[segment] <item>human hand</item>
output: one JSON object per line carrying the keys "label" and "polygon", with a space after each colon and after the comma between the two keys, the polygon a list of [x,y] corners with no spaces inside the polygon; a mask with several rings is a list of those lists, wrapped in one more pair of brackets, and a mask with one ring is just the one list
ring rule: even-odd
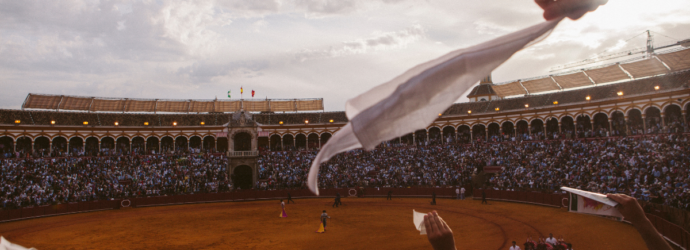
{"label": "human hand", "polygon": [[635,224],[647,219],[646,218],[644,211],[635,198],[628,196],[624,194],[608,194],[607,197],[619,203],[616,207],[621,214],[625,217],[625,219]]}
{"label": "human hand", "polygon": [[588,12],[591,12],[597,9],[601,5],[607,4],[608,0],[534,0],[544,11],[543,16],[547,21],[556,19],[562,17],[567,17],[573,20],[576,20],[580,18]]}
{"label": "human hand", "polygon": [[428,239],[432,246],[436,250],[456,250],[454,241],[453,232],[442,218],[438,215],[436,211],[427,214],[424,218],[424,223]]}

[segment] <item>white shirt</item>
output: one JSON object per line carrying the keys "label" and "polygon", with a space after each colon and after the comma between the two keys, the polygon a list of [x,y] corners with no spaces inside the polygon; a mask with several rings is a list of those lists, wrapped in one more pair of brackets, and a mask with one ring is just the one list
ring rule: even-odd
{"label": "white shirt", "polygon": [[464,195],[465,191],[465,188],[463,188],[465,187],[461,188],[460,192],[461,190],[461,194],[462,192]]}
{"label": "white shirt", "polygon": [[548,243],[552,245],[554,245],[558,243],[557,239],[553,237],[549,238],[548,237],[545,241],[547,242],[545,243]]}
{"label": "white shirt", "polygon": [[513,246],[512,246],[508,249],[511,250],[521,250],[521,248],[517,245]]}
{"label": "white shirt", "polygon": [[460,194],[460,189],[456,189],[456,194]]}

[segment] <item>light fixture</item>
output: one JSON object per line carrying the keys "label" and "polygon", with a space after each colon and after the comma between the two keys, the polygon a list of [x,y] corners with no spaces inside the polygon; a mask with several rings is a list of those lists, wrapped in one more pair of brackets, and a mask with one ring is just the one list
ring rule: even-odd
{"label": "light fixture", "polygon": [[304,121],[306,125],[307,124],[310,122],[307,120]]}
{"label": "light fixture", "polygon": [[501,109],[497,107],[496,106],[495,111],[499,111]]}
{"label": "light fixture", "polygon": [[205,122],[201,121],[203,122],[200,122],[200,125],[205,125]]}
{"label": "light fixture", "polygon": [[470,114],[473,112],[470,110],[468,110],[467,113]]}
{"label": "light fixture", "polygon": [[19,124],[22,122],[19,120],[15,120],[15,124]]}
{"label": "light fixture", "polygon": [[591,97],[590,96],[586,96],[586,100],[589,101],[591,100]]}
{"label": "light fixture", "polygon": [[440,112],[438,115],[439,117],[443,115],[441,114]]}
{"label": "light fixture", "polygon": [[618,91],[617,94],[618,96],[622,96],[623,94],[623,92],[622,91]]}
{"label": "light fixture", "polygon": [[51,122],[51,125],[55,125],[56,121],[55,123],[55,120],[51,120],[50,124]]}
{"label": "light fixture", "polygon": [[114,125],[117,126],[119,125],[119,122],[115,121],[117,122],[114,122]]}
{"label": "light fixture", "polygon": [[279,124],[282,125],[283,123],[283,121],[279,121]]}
{"label": "light fixture", "polygon": [[554,101],[553,103],[554,105],[558,105],[558,101]]}
{"label": "light fixture", "polygon": [[173,122],[173,126],[177,126],[177,122]]}
{"label": "light fixture", "polygon": [[144,125],[147,126],[149,125],[149,122],[144,122]]}
{"label": "light fixture", "polygon": [[84,125],[88,125],[88,121],[84,121],[83,124]]}
{"label": "light fixture", "polygon": [[529,104],[525,104],[525,106],[524,104],[525,108],[529,108]]}
{"label": "light fixture", "polygon": [[659,90],[660,87],[657,85],[653,88],[656,90]]}
{"label": "light fixture", "polygon": [[335,121],[332,119],[330,119],[329,122],[332,123]]}

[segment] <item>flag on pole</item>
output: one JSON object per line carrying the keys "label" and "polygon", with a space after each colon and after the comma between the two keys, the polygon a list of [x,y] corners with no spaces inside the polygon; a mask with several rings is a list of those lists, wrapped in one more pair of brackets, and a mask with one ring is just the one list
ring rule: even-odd
{"label": "flag on pole", "polygon": [[251,96],[254,97],[255,93],[255,92],[253,89],[251,92]]}
{"label": "flag on pole", "polygon": [[227,97],[228,95],[228,98],[231,98],[231,92],[229,89],[228,93]]}
{"label": "flag on pole", "polygon": [[241,87],[240,92],[241,90],[241,94],[243,94],[243,87]]}

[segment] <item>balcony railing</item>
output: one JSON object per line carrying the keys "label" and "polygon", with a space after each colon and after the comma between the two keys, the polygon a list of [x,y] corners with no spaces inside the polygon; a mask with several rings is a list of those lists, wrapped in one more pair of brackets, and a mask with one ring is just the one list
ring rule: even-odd
{"label": "balcony railing", "polygon": [[260,152],[256,151],[229,151],[228,154],[229,157],[249,157],[258,156]]}

